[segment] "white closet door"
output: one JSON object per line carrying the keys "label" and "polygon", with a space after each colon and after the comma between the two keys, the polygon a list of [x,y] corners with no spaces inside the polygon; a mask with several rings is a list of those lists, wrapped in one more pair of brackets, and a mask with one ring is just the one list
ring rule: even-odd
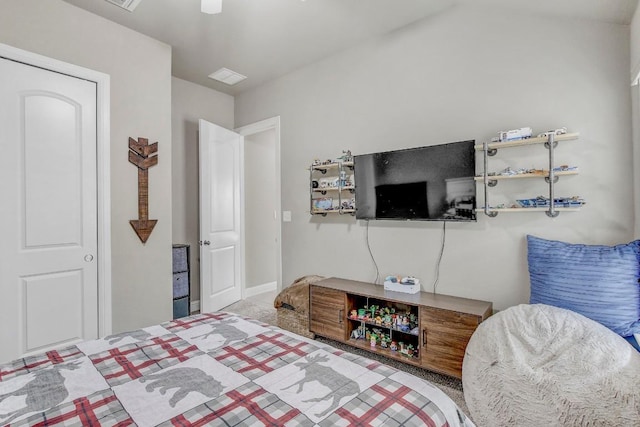
{"label": "white closet door", "polygon": [[95,83],[5,59],[0,57],[0,215],[0,353],[0,363],[15,358],[97,337],[98,331],[97,258],[96,91]]}

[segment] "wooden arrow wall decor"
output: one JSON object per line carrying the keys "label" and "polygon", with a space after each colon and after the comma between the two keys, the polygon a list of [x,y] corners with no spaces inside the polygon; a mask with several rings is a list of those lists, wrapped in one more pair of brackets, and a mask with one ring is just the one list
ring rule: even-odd
{"label": "wooden arrow wall decor", "polygon": [[150,220],[148,212],[148,168],[157,165],[158,161],[158,142],[149,145],[147,138],[138,138],[137,142],[134,138],[129,138],[129,149],[128,156],[129,162],[135,165],[138,169],[138,220],[130,220],[131,225],[142,242],[145,244],[158,220]]}

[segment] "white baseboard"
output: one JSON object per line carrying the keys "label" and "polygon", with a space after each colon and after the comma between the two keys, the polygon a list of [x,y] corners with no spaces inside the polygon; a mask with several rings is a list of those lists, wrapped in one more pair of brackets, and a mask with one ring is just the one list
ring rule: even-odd
{"label": "white baseboard", "polygon": [[200,301],[198,300],[196,301],[192,301],[190,304],[190,312],[193,313],[199,311],[200,311]]}
{"label": "white baseboard", "polygon": [[244,298],[254,297],[252,296],[258,295],[263,293],[277,290],[277,282],[272,282],[252,287],[246,288],[245,287]]}
{"label": "white baseboard", "polygon": [[[277,282],[271,282],[260,285],[248,288],[246,288],[244,294],[244,298],[248,298],[268,292],[277,290]],[[190,302],[190,312],[192,313],[196,312],[200,310],[200,300]]]}

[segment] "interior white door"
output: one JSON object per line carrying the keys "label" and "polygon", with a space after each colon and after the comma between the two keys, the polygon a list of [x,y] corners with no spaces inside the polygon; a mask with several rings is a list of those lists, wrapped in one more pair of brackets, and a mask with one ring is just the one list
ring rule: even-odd
{"label": "interior white door", "polygon": [[96,83],[6,59],[0,58],[0,217],[0,345],[0,362],[98,337],[97,249]]}
{"label": "interior white door", "polygon": [[201,313],[216,311],[241,299],[244,279],[244,230],[243,175],[244,137],[234,132],[203,120],[199,120],[200,192],[200,275],[201,286],[200,299]]}

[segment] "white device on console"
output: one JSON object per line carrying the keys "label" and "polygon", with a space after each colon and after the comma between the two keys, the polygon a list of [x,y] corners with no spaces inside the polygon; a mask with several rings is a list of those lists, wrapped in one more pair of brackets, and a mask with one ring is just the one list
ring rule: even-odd
{"label": "white device on console", "polygon": [[414,294],[420,292],[421,288],[419,279],[412,276],[406,276],[401,278],[398,276],[386,276],[384,283],[384,289],[386,290],[399,292],[404,293]]}

